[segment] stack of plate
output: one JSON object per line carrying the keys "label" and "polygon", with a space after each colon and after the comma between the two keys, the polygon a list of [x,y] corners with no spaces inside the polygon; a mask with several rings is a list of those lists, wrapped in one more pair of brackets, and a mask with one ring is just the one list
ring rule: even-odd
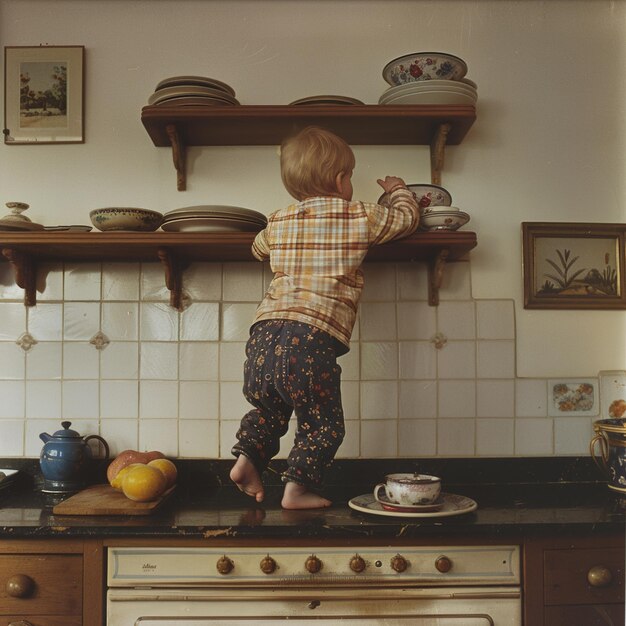
{"label": "stack of plate", "polygon": [[344,96],[330,95],[321,95],[317,96],[310,96],[296,100],[290,103],[290,105],[315,106],[354,105],[363,105],[363,102],[354,98]]}
{"label": "stack of plate", "polygon": [[162,230],[170,232],[257,232],[265,228],[267,221],[266,216],[254,210],[233,206],[211,205],[201,205],[181,208],[165,213],[161,226]]}
{"label": "stack of plate", "polygon": [[197,76],[174,76],[163,80],[158,83],[153,94],[148,99],[148,105],[184,106],[205,105],[220,106],[230,106],[240,104],[235,97],[235,91],[227,84],[212,78]]}
{"label": "stack of plate", "polygon": [[382,94],[379,100],[379,104],[385,105],[430,104],[464,104],[475,105],[477,101],[477,85],[472,81],[464,78],[459,80],[444,80],[436,79],[411,82],[391,87]]}

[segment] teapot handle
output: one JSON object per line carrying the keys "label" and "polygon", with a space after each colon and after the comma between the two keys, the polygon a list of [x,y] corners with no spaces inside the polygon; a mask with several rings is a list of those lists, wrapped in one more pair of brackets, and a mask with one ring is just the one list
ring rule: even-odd
{"label": "teapot handle", "polygon": [[[606,438],[603,433],[597,433],[592,439],[590,443],[590,454],[594,462],[599,469],[604,472],[608,472],[608,444]],[[598,459],[595,454],[595,447],[597,442],[599,444],[601,457]]]}
{"label": "teapot handle", "polygon": [[84,441],[87,442],[91,439],[97,439],[104,446],[105,452],[104,459],[108,459],[109,457],[109,448],[108,444],[105,440],[105,439],[98,435],[91,435],[84,438]]}

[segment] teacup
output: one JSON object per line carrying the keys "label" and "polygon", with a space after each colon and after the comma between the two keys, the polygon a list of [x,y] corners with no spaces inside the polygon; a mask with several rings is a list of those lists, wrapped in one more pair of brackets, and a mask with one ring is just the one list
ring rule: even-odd
{"label": "teacup", "polygon": [[373,492],[374,496],[377,501],[382,502],[379,495],[380,490],[384,489],[385,495],[387,499],[387,503],[391,502],[402,506],[412,506],[430,504],[434,503],[440,495],[441,489],[441,481],[439,477],[424,474],[412,473],[393,473],[385,476],[385,482],[376,485]]}

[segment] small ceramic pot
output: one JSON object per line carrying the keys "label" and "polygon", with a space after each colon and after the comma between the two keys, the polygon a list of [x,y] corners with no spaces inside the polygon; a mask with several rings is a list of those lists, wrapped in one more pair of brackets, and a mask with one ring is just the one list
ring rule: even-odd
{"label": "small ceramic pot", "polygon": [[429,504],[434,503],[440,495],[441,489],[441,478],[430,475],[413,473],[393,473],[385,476],[385,482],[376,485],[373,492],[375,499],[380,502],[384,502],[380,496],[380,490],[384,489],[386,500],[389,502],[405,506],[411,506]]}

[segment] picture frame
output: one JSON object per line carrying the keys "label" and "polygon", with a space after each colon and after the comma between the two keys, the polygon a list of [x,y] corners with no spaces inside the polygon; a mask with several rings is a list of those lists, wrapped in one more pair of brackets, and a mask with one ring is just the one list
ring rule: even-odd
{"label": "picture frame", "polygon": [[84,143],[84,99],[85,47],[81,45],[65,46],[8,46],[4,47],[5,61],[4,103],[5,107],[4,128],[4,144],[9,145],[73,143]]}
{"label": "picture frame", "polygon": [[624,243],[626,224],[589,223],[522,222],[524,309],[626,309],[626,292],[624,280]]}
{"label": "picture frame", "polygon": [[548,415],[552,417],[574,417],[597,416],[599,412],[599,401],[598,382],[594,379],[555,379],[548,381]]}

